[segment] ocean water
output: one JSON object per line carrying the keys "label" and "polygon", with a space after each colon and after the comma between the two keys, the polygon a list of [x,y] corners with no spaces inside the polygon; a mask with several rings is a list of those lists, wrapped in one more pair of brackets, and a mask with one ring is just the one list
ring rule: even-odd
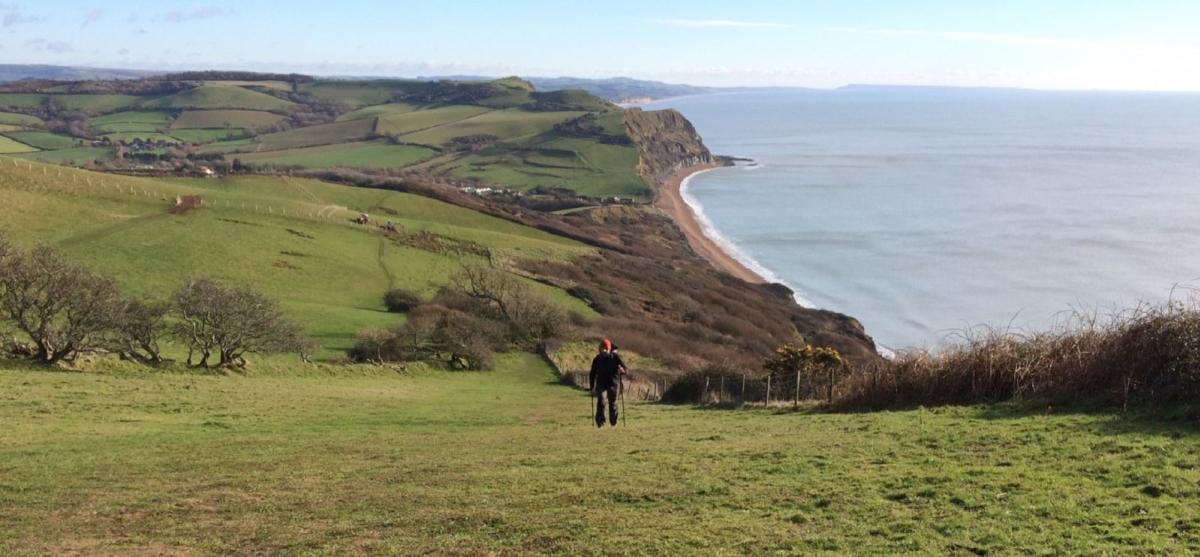
{"label": "ocean water", "polygon": [[1107,312],[1141,303],[1188,297],[1200,284],[1200,95],[867,88],[853,90],[752,92],[679,98],[649,105],[648,109],[674,107],[694,123],[714,153],[752,158],[758,164],[713,170],[691,178],[684,197],[700,208],[714,235],[735,249],[740,258],[793,288],[803,303],[846,313],[859,319],[878,343],[889,348],[937,347],[967,327],[986,325],[1028,330],[1049,327],[1073,309]]}

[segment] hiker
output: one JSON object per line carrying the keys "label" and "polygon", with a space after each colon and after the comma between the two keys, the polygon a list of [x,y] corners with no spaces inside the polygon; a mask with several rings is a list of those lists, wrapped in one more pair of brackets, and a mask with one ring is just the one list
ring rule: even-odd
{"label": "hiker", "polygon": [[597,427],[603,427],[605,420],[604,407],[608,405],[608,419],[611,426],[616,426],[618,417],[618,398],[621,385],[621,376],[627,373],[627,369],[620,357],[615,351],[612,343],[609,339],[605,339],[600,343],[598,353],[593,360],[589,376],[589,388],[596,398],[595,418]]}

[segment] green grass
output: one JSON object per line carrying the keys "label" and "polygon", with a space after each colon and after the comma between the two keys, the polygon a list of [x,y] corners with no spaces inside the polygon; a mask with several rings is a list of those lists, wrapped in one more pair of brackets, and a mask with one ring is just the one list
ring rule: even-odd
{"label": "green grass", "polygon": [[230,109],[264,111],[281,111],[293,106],[293,103],[262,93],[231,85],[208,84],[142,103],[144,108],[184,109],[198,110],[207,109]]}
{"label": "green grass", "polygon": [[5,135],[22,143],[44,150],[65,149],[76,147],[80,140],[71,137],[48,132],[34,131],[7,132]]}
{"label": "green grass", "polygon": [[[407,230],[425,230],[488,247],[499,262],[520,258],[564,260],[591,251],[587,247],[543,232],[433,200],[407,194],[272,177],[162,181],[90,173],[73,169],[18,163],[0,157],[0,228],[21,243],[45,242],[61,247],[67,254],[116,279],[125,290],[138,295],[167,296],[187,278],[202,274],[257,288],[273,298],[324,347],[320,357],[336,356],[352,344],[354,335],[362,329],[396,323],[402,318],[386,312],[381,298],[389,288],[402,287],[430,295],[466,262],[480,260],[472,256],[430,252],[393,242],[381,236],[375,227],[354,226],[349,220],[362,211],[394,221]],[[200,194],[210,206],[183,216],[172,216],[166,211],[176,195]],[[594,315],[586,305],[558,289],[540,287],[565,308]]]}
{"label": "green grass", "polygon": [[463,105],[456,105],[403,113],[383,115],[379,117],[377,130],[380,135],[389,134],[400,135],[428,129],[464,120],[492,110],[484,107]]}
{"label": "green grass", "polygon": [[184,111],[172,124],[173,128],[254,128],[272,125],[282,120],[283,116],[268,112],[249,110],[206,110],[196,111]]}
{"label": "green grass", "polygon": [[410,85],[417,82],[406,80],[374,80],[369,82],[365,81],[316,81],[300,85],[300,91],[311,94],[317,98],[335,101],[354,107],[383,104],[389,102],[398,88],[406,85]]}
{"label": "green grass", "polygon": [[251,368],[251,375],[219,376],[122,371],[112,374],[47,372],[0,363],[0,500],[0,553],[23,555],[60,554],[353,554],[766,555],[863,554],[1109,554],[1182,555],[1200,552],[1200,436],[1192,425],[1157,423],[1123,415],[1026,413],[999,406],[844,415],[824,415],[762,410],[720,411],[627,402],[628,427],[597,431],[589,423],[590,400],[583,393],[557,385],[547,364],[529,355],[502,356],[494,373],[447,373],[420,369],[293,367],[291,376]]}
{"label": "green grass", "polygon": [[106,148],[78,147],[76,148],[62,149],[18,154],[20,158],[55,164],[82,164],[96,160],[111,160],[114,156],[112,150]]}
{"label": "green grass", "polygon": [[0,154],[23,153],[37,151],[36,148],[24,143],[19,142],[2,135],[0,135]]}
{"label": "green grass", "polygon": [[234,140],[241,139],[246,137],[246,131],[239,128],[218,128],[212,129],[191,128],[187,129],[174,129],[170,131],[172,137],[176,138],[182,141],[193,143],[208,143],[232,139]]}
{"label": "green grass", "polygon": [[368,118],[373,118],[381,116],[411,112],[420,108],[419,106],[402,103],[390,103],[365,107],[354,111],[349,112],[338,117],[337,121],[358,120]]}
{"label": "green grass", "polygon": [[42,107],[46,95],[37,93],[0,93],[0,107],[5,107],[27,109]]}
{"label": "green grass", "polygon": [[113,112],[133,107],[140,101],[140,97],[128,95],[106,94],[54,94],[50,95],[37,93],[0,93],[0,107],[35,108],[42,106],[47,99],[71,110],[77,110],[94,114]]}
{"label": "green grass", "polygon": [[588,139],[572,138],[552,138],[545,141],[540,141],[527,148],[514,150],[499,148],[446,160],[436,167],[436,171],[450,174],[463,179],[474,179],[487,183],[500,184],[519,189],[526,189],[538,186],[557,186],[569,188],[583,195],[594,196],[616,196],[645,199],[651,195],[650,189],[636,172],[638,153],[634,147],[602,144]]}
{"label": "green grass", "polygon": [[259,150],[278,150],[355,141],[369,138],[373,134],[375,126],[374,120],[366,119],[327,124],[294,129],[276,133],[259,136],[256,140],[260,145]]}
{"label": "green grass", "polygon": [[172,118],[172,114],[168,112],[158,111],[124,111],[93,118],[90,122],[92,126],[101,126],[113,124],[145,124],[157,127],[164,127],[169,124]]}
{"label": "green grass", "polygon": [[401,141],[423,145],[440,146],[448,144],[457,137],[486,134],[495,136],[501,140],[508,140],[541,134],[549,132],[557,123],[582,115],[582,112],[537,112],[520,109],[508,109],[490,112],[445,125],[402,136]]}
{"label": "green grass", "polygon": [[[8,124],[29,127],[39,127],[43,126],[43,122],[39,118],[32,116],[23,114],[6,112],[0,112],[0,124]],[[0,105],[4,105],[1,101]]]}
{"label": "green grass", "polygon": [[338,166],[349,167],[404,167],[424,160],[435,154],[434,150],[414,145],[391,145],[381,141],[349,143],[238,155],[243,162],[264,164],[269,163],[288,166],[301,166],[311,168],[326,168]]}

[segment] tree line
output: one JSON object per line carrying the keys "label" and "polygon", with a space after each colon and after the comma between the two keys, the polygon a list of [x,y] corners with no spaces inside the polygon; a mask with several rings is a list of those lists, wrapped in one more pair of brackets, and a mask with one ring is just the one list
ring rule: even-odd
{"label": "tree line", "polygon": [[138,299],[123,294],[114,280],[68,260],[61,252],[43,245],[25,251],[0,236],[0,327],[15,332],[7,351],[12,354],[46,364],[70,361],[84,354],[115,353],[125,359],[156,366],[166,362],[161,345],[171,339],[187,349],[187,365],[200,368],[244,367],[246,353],[310,352],[312,346],[299,327],[286,319],[274,301],[250,288],[226,285],[209,278],[188,279],[170,298],[163,300]]}

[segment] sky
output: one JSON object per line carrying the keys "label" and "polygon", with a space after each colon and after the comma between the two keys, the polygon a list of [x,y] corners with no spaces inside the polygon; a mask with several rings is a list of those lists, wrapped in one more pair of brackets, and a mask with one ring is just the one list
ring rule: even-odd
{"label": "sky", "polygon": [[232,69],[366,76],[497,75],[606,77],[621,76],[714,86],[781,86],[832,87],[855,83],[1025,87],[1029,88],[1200,91],[1200,0],[1004,0],[800,0],[717,2],[698,0],[612,1],[530,0],[478,1],[341,1],[35,0],[0,0],[0,63],[66,65],[165,70]]}

